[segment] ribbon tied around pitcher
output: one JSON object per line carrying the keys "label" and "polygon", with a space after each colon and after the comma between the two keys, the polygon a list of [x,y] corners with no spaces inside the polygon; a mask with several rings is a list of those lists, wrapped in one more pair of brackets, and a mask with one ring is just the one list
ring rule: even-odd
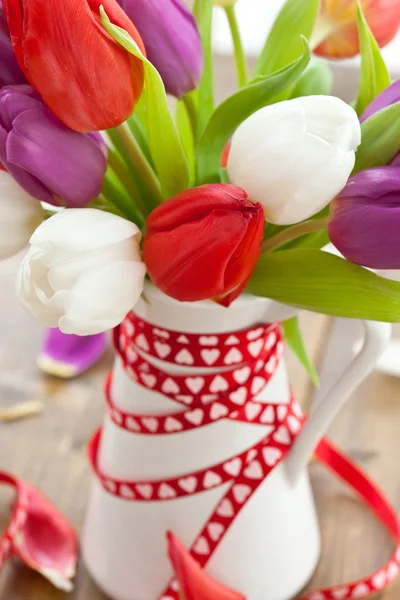
{"label": "ribbon tied around pitcher", "polygon": [[[189,552],[201,567],[205,566],[248,501],[273,470],[283,461],[301,431],[306,420],[293,396],[287,401],[268,403],[257,399],[279,368],[284,346],[280,324],[260,324],[250,329],[220,334],[197,334],[177,332],[161,328],[144,321],[132,312],[114,332],[115,348],[129,377],[141,386],[164,395],[183,409],[162,415],[129,413],[121,410],[112,400],[112,372],[106,382],[106,402],[111,420],[119,427],[136,435],[173,435],[210,425],[224,419],[246,423],[263,428],[263,437],[256,443],[242,452],[219,463],[197,471],[161,480],[139,481],[125,481],[111,477],[100,470],[97,459],[102,430],[96,432],[89,444],[89,457],[95,472],[106,492],[128,501],[140,502],[153,501],[169,501],[229,484],[224,494],[193,543]],[[319,591],[306,596],[301,600],[342,600],[366,597],[380,590],[393,580],[400,570],[400,529],[395,511],[363,472],[324,439],[316,451],[317,457],[357,492],[391,533],[398,547],[392,558],[381,570],[364,580]],[[158,600],[179,600],[179,588],[177,580],[172,578]],[[159,360],[173,365],[197,368],[196,374],[172,374],[159,366]]]}

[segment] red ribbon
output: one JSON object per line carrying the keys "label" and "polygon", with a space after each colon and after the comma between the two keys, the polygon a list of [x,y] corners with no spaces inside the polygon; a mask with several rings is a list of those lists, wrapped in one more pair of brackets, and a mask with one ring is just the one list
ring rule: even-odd
{"label": "red ribbon", "polygon": [[[89,445],[89,459],[106,492],[130,501],[164,501],[201,492],[227,483],[231,484],[193,543],[191,553],[197,562],[204,567],[249,499],[277,465],[284,459],[303,427],[305,419],[293,396],[288,404],[268,404],[257,402],[256,396],[266,386],[278,367],[283,349],[281,329],[277,324],[261,324],[247,330],[224,334],[189,334],[162,329],[145,322],[132,312],[115,332],[114,339],[116,349],[129,376],[143,387],[162,393],[185,408],[182,412],[159,416],[127,413],[120,411],[114,404],[110,394],[112,373],[106,383],[106,398],[110,417],[116,425],[135,434],[146,435],[171,435],[210,424],[222,418],[271,427],[271,431],[259,442],[244,452],[205,469],[164,480],[138,481],[122,481],[100,471],[97,462],[98,447],[101,441],[101,431],[96,432]],[[365,598],[382,589],[396,577],[400,570],[400,529],[396,513],[387,500],[362,471],[324,439],[317,448],[316,456],[355,491],[390,532],[398,546],[392,558],[378,571],[371,576],[360,581],[315,592],[302,598],[302,600],[341,600]],[[219,368],[217,373],[193,376],[168,374],[147,360],[142,353],[175,365]],[[169,583],[158,600],[179,600],[179,584],[174,577]]]}

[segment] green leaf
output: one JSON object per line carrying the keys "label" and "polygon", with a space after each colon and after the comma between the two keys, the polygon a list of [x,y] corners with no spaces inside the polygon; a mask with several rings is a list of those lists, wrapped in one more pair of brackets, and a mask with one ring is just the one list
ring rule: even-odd
{"label": "green leaf", "polygon": [[254,76],[267,75],[287,65],[299,57],[303,51],[301,40],[301,35],[309,40],[311,36],[318,13],[319,7],[319,0],[287,0],[280,12],[270,32],[264,47],[255,66]]}
{"label": "green leaf", "polygon": [[198,0],[196,8],[196,16],[203,49],[204,65],[203,73],[198,92],[198,104],[197,133],[200,136],[214,108],[214,72],[212,42],[212,27],[213,5],[213,0]]}
{"label": "green leaf", "polygon": [[359,2],[357,4],[357,16],[361,58],[361,64],[360,79],[358,93],[354,108],[359,116],[361,115],[374,98],[390,85],[390,76],[378,45],[372,33],[366,20]]}
{"label": "green leaf", "polygon": [[197,175],[198,183],[206,183],[219,181],[220,158],[225,144],[240,124],[255,112],[273,102],[276,96],[295,81],[305,69],[310,59],[310,49],[307,42],[303,37],[303,55],[291,64],[268,76],[261,77],[244,87],[217,107],[210,118],[198,144],[197,153]]}
{"label": "green leaf", "polygon": [[396,322],[400,322],[400,283],[383,278],[359,266],[320,250],[297,249],[264,253],[260,258],[251,278],[248,288],[254,294],[308,310],[329,315],[369,320]]}
{"label": "green leaf", "polygon": [[158,175],[160,180],[163,194],[166,198],[174,195],[187,188],[189,184],[189,169],[184,150],[173,119],[168,106],[165,90],[162,80],[157,70],[143,55],[135,42],[125,30],[112,24],[102,6],[100,6],[100,14],[103,25],[109,34],[130,53],[143,62],[145,73],[145,87],[144,91],[146,103],[146,126],[150,151]]}
{"label": "green leaf", "polygon": [[308,67],[294,85],[290,94],[290,98],[294,98],[313,95],[330,95],[333,81],[332,71],[328,63],[320,59],[313,59]]}
{"label": "green leaf", "polygon": [[319,378],[314,366],[308,354],[299,325],[298,317],[296,316],[288,320],[284,321],[283,325],[285,340],[290,348],[295,354],[308,373],[314,385],[317,387],[319,386]]}
{"label": "green leaf", "polygon": [[364,121],[361,126],[362,140],[356,154],[356,161],[353,173],[372,167],[387,165],[397,155],[400,150],[400,101],[387,107],[376,113]]}

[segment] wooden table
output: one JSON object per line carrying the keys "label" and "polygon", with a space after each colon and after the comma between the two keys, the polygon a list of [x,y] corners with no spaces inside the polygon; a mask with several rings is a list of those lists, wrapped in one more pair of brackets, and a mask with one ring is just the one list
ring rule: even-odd
{"label": "wooden table", "polygon": [[[46,410],[38,417],[9,424],[0,424],[0,469],[6,469],[34,484],[49,496],[79,530],[82,526],[90,481],[90,474],[85,455],[85,445],[90,435],[101,421],[103,408],[102,381],[112,362],[111,350],[88,374],[68,383],[47,377],[38,372],[35,361],[43,333],[42,328],[23,312],[13,294],[13,281],[18,260],[0,264],[0,407],[30,399],[44,400]],[[321,523],[323,539],[323,555],[311,587],[333,584],[364,575],[380,566],[387,557],[392,547],[387,535],[355,497],[318,465],[312,465],[311,472]],[[400,380],[374,373],[350,401],[330,430],[330,436],[355,459],[359,461],[384,489],[398,507],[400,502],[400,475],[398,467],[400,419]],[[0,600],[100,600],[104,597],[90,580],[83,565],[79,566],[75,590],[70,596],[55,590],[39,576],[16,564],[8,564],[0,579]],[[307,330],[307,340],[318,362],[323,358],[327,319],[304,314],[303,323]],[[301,368],[289,357],[297,393],[304,404],[311,391]],[[399,600],[400,581],[378,597],[387,600]],[[6,505],[2,491],[3,520],[0,525],[5,525]]]}

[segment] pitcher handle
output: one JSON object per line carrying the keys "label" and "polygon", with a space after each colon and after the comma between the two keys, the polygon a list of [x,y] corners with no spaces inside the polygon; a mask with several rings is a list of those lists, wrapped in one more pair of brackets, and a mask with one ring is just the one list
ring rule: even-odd
{"label": "pitcher handle", "polygon": [[351,395],[373,370],[390,340],[392,326],[388,323],[369,321],[362,321],[365,331],[364,340],[361,348],[350,364],[328,390],[320,394],[320,398],[310,411],[310,415],[301,433],[297,439],[285,463],[289,480],[294,483],[306,467],[315,449],[329,427],[334,418]]}

